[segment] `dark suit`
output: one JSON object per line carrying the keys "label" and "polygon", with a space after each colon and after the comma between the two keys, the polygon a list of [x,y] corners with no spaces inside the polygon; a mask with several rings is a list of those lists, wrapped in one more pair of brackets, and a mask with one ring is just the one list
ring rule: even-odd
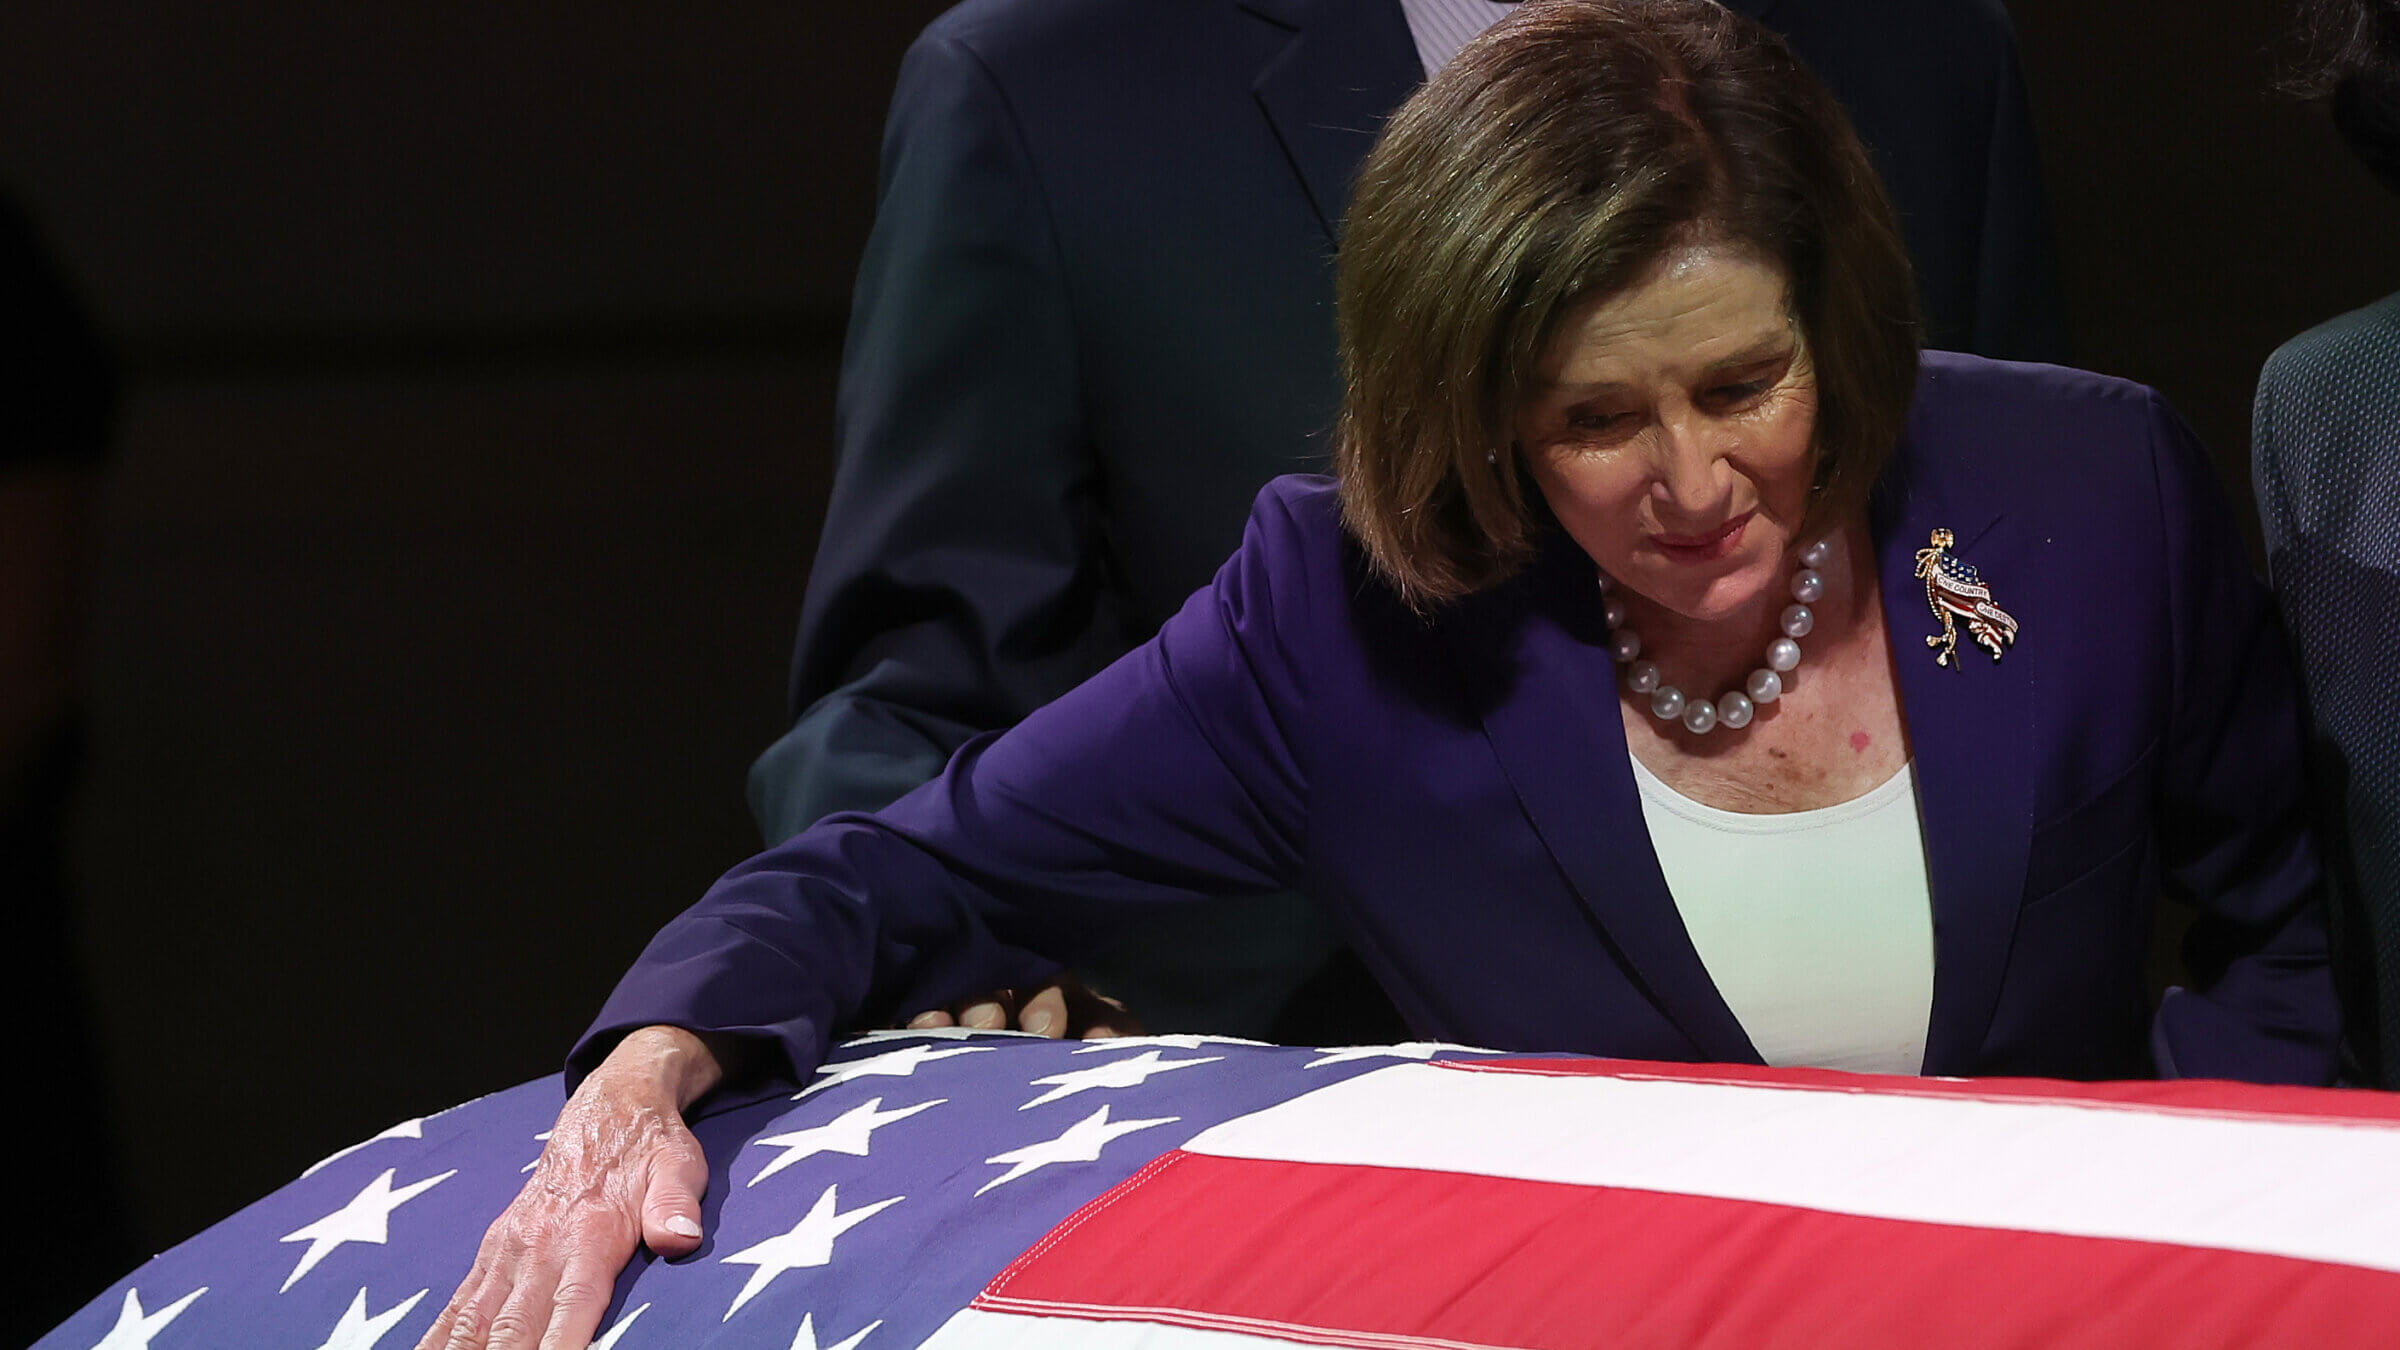
{"label": "dark suit", "polygon": [[[1007,733],[970,742],[939,777],[875,816],[840,815],[737,869],[651,943],[576,1054],[585,1068],[626,1028],[665,1021],[762,1038],[805,1075],[841,1025],[905,1013],[996,984],[1024,984],[1098,940],[1200,896],[1300,886],[1322,903],[1420,1035],[1493,1047],[1674,1060],[1757,1061],[1686,935],[1643,825],[1590,561],[1558,532],[1527,575],[1424,623],[1364,574],[1325,479],[1282,479],[1262,493],[1240,552],[1151,641]],[[1925,1072],[2092,1078],[2157,1073],[2307,1082],[2329,1079],[2338,1020],[2326,959],[2318,861],[2305,824],[2299,707],[2280,631],[2202,452],[2148,390],[2080,372],[1930,354],[1914,416],[1871,516],[1924,830],[1937,957]],[[1963,648],[1960,668],[1939,669],[1919,638],[1937,627],[1912,564],[1939,527],[2023,626],[2002,662]],[[2155,896],[2196,904],[2192,961],[2201,985],[2150,1012],[2143,977]]]}
{"label": "dark suit", "polygon": [[[1397,0],[969,0],[927,29],[904,63],[887,130],[877,224],[860,272],[840,391],[838,470],[802,620],[791,695],[797,722],[752,770],[752,804],[771,842],[834,810],[879,806],[932,775],[970,734],[1015,722],[1150,634],[1235,545],[1251,494],[1273,475],[1321,468],[1338,395],[1330,305],[1333,242],[1351,178],[1382,120],[1423,77]],[[1853,109],[1892,182],[1937,339],[2001,355],[2055,357],[2058,325],[2040,194],[2005,15],[1985,1],[1754,0],[1734,5],[1781,29]],[[1101,964],[1154,1023],[1261,1032],[1294,983],[1331,948],[1297,904],[1263,902],[1152,940],[1174,958]]]}
{"label": "dark suit", "polygon": [[2394,679],[2393,654],[2400,651],[2400,383],[2400,294],[2304,332],[2271,355],[2262,372],[2255,402],[2252,447],[2256,495],[2276,591],[2293,634],[2315,727],[2313,771],[2323,820],[2335,828],[2336,935],[2358,1076],[2388,1087],[2400,1082],[2400,682]]}

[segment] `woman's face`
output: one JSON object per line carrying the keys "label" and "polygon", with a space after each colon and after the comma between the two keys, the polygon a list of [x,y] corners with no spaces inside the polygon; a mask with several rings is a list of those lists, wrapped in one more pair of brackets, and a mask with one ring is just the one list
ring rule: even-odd
{"label": "woman's face", "polygon": [[1601,568],[1640,596],[1685,618],[1708,620],[1739,614],[1786,587],[1787,558],[1811,495],[1816,390],[1804,344],[1788,312],[1785,277],[1754,254],[1725,244],[1701,243],[1674,248],[1633,287],[1571,309],[1544,355],[1515,424],[1524,459],[1557,519]]}

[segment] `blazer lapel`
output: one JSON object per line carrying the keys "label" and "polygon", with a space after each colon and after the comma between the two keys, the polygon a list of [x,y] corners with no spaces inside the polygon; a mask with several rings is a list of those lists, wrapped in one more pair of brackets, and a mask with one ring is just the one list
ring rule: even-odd
{"label": "blazer lapel", "polygon": [[[1992,661],[1961,634],[1960,661],[1940,668],[1922,638],[1939,627],[1913,570],[1933,528],[1952,529],[1957,553],[1971,562],[2006,557],[2017,525],[1994,512],[1957,509],[1939,490],[1906,487],[1878,496],[1873,512],[1883,590],[1919,794],[1934,921],[1936,972],[1923,1071],[1936,1075],[1971,1071],[1992,1019],[2019,911],[2031,837],[2036,757],[2022,751],[2036,734],[2030,661]],[[1469,648],[1498,658],[1478,676],[1484,733],[1538,835],[1586,909],[1664,1013],[1708,1061],[1757,1063],[1760,1056],[1717,991],[1687,934],[1649,840],[1630,766],[1597,604],[1577,605],[1589,585],[1588,571],[1555,554],[1535,566],[1506,622]],[[1993,568],[2005,604],[2006,571]]]}
{"label": "blazer lapel", "polygon": [[1354,175],[1386,118],[1425,77],[1397,0],[1237,0],[1242,9],[1287,31],[1290,37],[1262,67],[1253,85],[1254,94],[1305,189],[1329,240],[1333,237],[1345,207]]}
{"label": "blazer lapel", "polygon": [[[2030,844],[2036,757],[2024,750],[2036,737],[2030,662],[2022,659],[1994,662],[1961,631],[1953,665],[1941,668],[1923,639],[1940,628],[1916,574],[1916,555],[1936,527],[1952,529],[1956,554],[1974,564],[2005,555],[2015,534],[2009,518],[1966,510],[1937,491],[1909,490],[1878,498],[1874,515],[1885,608],[1895,653],[1903,714],[1911,738],[1933,909],[1936,973],[1923,1071],[1931,1075],[1970,1072],[1990,1025],[2019,910]],[[2007,603],[2005,567],[1990,566],[2003,605]]]}
{"label": "blazer lapel", "polygon": [[[1699,1059],[1718,1062],[1762,1062],[1736,1018],[1719,994],[1686,931],[1649,839],[1618,711],[1613,666],[1605,648],[1598,600],[1588,569],[1556,557],[1544,560],[1526,580],[1532,606],[1486,644],[1478,644],[1483,729],[1528,818],[1582,904],[1666,1017],[1692,1042]],[[1480,665],[1496,653],[1496,665]]]}

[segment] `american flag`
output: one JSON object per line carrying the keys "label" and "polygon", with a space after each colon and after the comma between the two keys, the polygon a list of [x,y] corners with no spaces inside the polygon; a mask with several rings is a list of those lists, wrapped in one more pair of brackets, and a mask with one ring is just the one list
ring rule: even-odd
{"label": "american flag", "polygon": [[[693,1123],[713,1165],[702,1251],[672,1264],[639,1257],[620,1280],[597,1347],[792,1350],[1343,1347],[2389,1345],[2400,1320],[2400,1098],[2377,1094],[2198,1083],[2082,1085],[1503,1056],[1428,1044],[1313,1051],[1181,1035],[1078,1044],[991,1033],[881,1033],[846,1044],[799,1095],[723,1105]],[[38,1350],[237,1347],[403,1350],[421,1336],[466,1270],[484,1227],[518,1188],[563,1097],[552,1078],[397,1125],[318,1164],[275,1193],[140,1268],[38,1344]]]}

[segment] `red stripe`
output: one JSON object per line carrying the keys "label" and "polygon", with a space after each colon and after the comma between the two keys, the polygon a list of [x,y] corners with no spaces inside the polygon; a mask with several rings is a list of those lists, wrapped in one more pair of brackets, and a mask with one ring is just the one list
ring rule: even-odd
{"label": "red stripe", "polygon": [[1001,1274],[975,1303],[984,1311],[1168,1323],[1353,1347],[1942,1346],[2140,1347],[2389,1345],[2400,1322],[2400,1275],[2278,1257],[2148,1243],[1917,1223],[1702,1197],[1388,1168],[1273,1162],[1171,1152],[1070,1219]]}
{"label": "red stripe", "polygon": [[2078,1106],[2133,1107],[2150,1111],[2359,1124],[2400,1123],[2400,1093],[2363,1090],[2259,1085],[2212,1080],[2077,1082],[2043,1079],[1950,1079],[1858,1074],[1816,1069],[1713,1064],[1689,1065],[1606,1059],[1435,1060],[1436,1068],[1477,1072],[1520,1073],[1567,1077],[1605,1076],[1645,1081],[1669,1081],[1793,1088],[1863,1094],[2047,1102]]}

